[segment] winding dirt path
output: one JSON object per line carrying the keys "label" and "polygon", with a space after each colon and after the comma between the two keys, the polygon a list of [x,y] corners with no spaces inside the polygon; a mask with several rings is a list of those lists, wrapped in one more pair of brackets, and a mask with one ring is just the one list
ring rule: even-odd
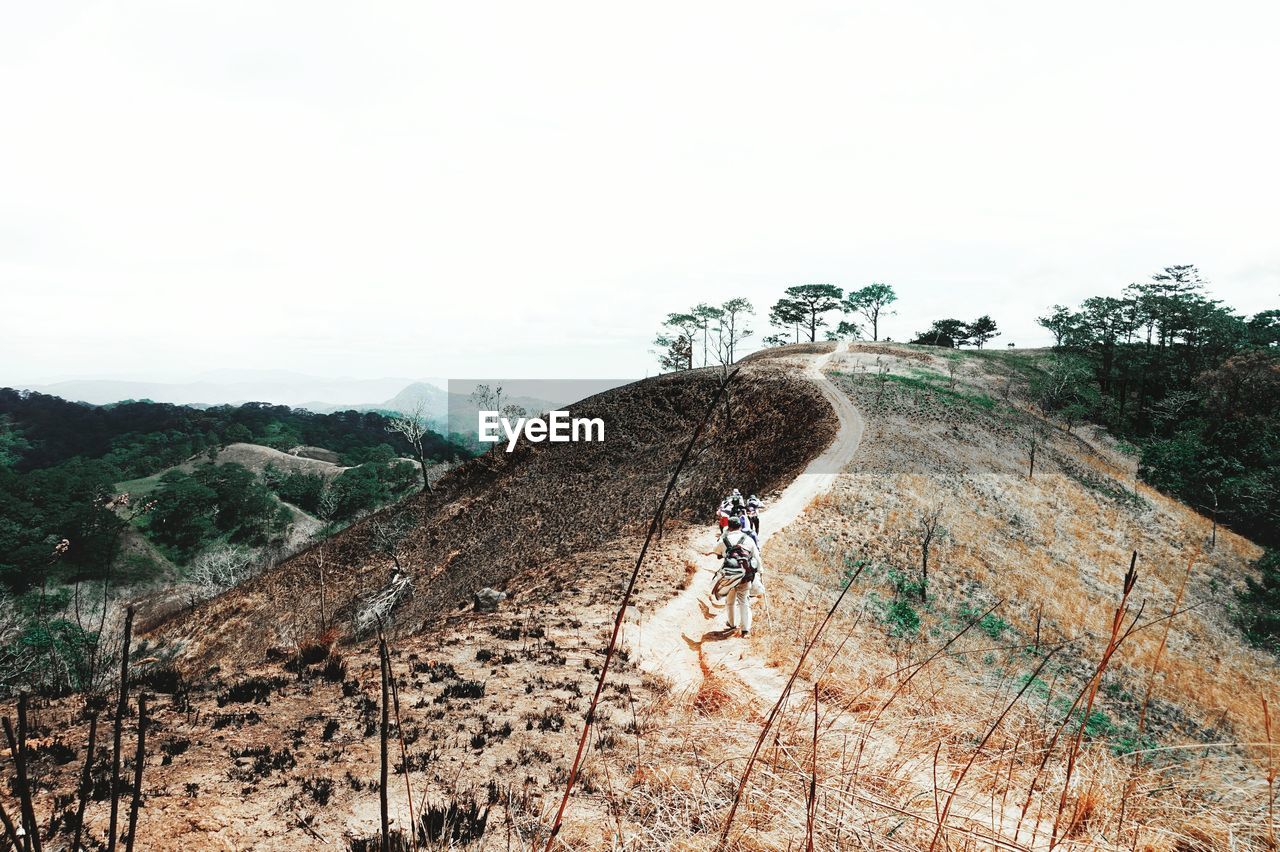
{"label": "winding dirt path", "polygon": [[[715,532],[704,528],[690,533],[683,545],[686,558],[699,569],[687,588],[631,631],[626,640],[638,651],[640,663],[645,669],[668,678],[676,691],[696,688],[707,671],[727,670],[746,684],[760,699],[775,700],[785,682],[783,676],[752,653],[744,639],[726,637],[723,608],[713,604],[709,596],[710,578],[720,565],[717,558],[702,555],[715,544]],[[788,487],[761,512],[761,543],[763,548],[769,538],[804,513],[816,497],[830,490],[841,470],[851,461],[860,443],[864,425],[860,414],[847,395],[840,391],[822,371],[838,351],[813,357],[804,372],[830,402],[840,422],[833,442]],[[774,570],[766,559],[763,576],[767,589]]]}

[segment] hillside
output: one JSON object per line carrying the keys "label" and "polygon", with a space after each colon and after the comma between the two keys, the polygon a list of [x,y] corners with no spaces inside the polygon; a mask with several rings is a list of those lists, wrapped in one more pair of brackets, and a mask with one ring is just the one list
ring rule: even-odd
{"label": "hillside", "polygon": [[[256,656],[282,641],[283,634],[241,629],[277,608],[285,589],[300,600],[294,630],[348,633],[361,603],[383,586],[397,561],[414,579],[415,592],[396,608],[395,624],[407,633],[427,628],[469,602],[473,593],[486,585],[501,589],[516,577],[531,575],[546,560],[562,560],[616,541],[620,555],[630,553],[645,528],[681,448],[671,438],[691,429],[719,379],[713,371],[660,377],[596,396],[574,407],[574,416],[603,418],[608,439],[602,443],[521,445],[514,453],[492,453],[470,461],[443,479],[432,494],[421,494],[350,529],[245,587],[164,629],[164,641],[179,642],[180,654],[198,659],[218,658],[231,650]],[[743,372],[731,397],[728,423],[719,409],[696,462],[683,478],[677,500],[668,513],[669,522],[691,520],[717,499],[725,478],[751,482],[761,491],[779,487],[827,438],[822,400],[808,385],[774,369],[751,368]],[[322,565],[339,567],[327,570],[321,601],[318,577]],[[389,528],[404,534],[388,544]]]}
{"label": "hillside", "polygon": [[[173,525],[191,523],[193,515],[210,511],[219,519],[240,505],[257,499],[260,503],[250,535],[231,535],[232,544],[254,537],[256,548],[276,554],[296,552],[330,531],[333,525],[348,522],[355,515],[395,501],[420,485],[417,462],[409,459],[370,462],[363,466],[347,466],[307,455],[338,455],[320,448],[299,447],[290,453],[257,444],[237,442],[192,458],[150,476],[116,483],[112,493],[129,494],[132,506],[149,501],[153,507],[138,517],[135,527],[173,545]],[[190,498],[184,486],[191,482],[218,481],[213,472],[227,470],[243,471],[243,480],[211,496],[212,504]],[[205,540],[195,539],[190,546],[171,550],[171,555],[195,563],[197,554],[228,543],[213,530],[206,530]],[[446,472],[449,465],[441,464],[428,471],[433,482]],[[156,512],[166,517],[156,521]]]}
{"label": "hillside", "polygon": [[[730,849],[820,848],[1023,848],[1192,850],[1266,848],[1267,754],[1261,699],[1274,697],[1277,661],[1247,645],[1230,621],[1232,597],[1258,548],[1221,528],[1211,549],[1207,520],[1133,480],[1134,461],[1104,435],[1043,421],[1026,396],[1037,353],[958,353],[890,345],[786,347],[748,361],[698,449],[642,573],[560,841],[566,849],[715,849],[748,760],[779,696],[791,695],[773,721],[730,831]],[[356,616],[400,575],[412,581],[388,615],[398,723],[388,790],[394,825],[407,826],[409,810],[439,826],[451,804],[487,821],[454,820],[454,844],[476,849],[536,848],[545,843],[628,569],[666,478],[716,382],[715,371],[688,371],[617,388],[573,410],[606,419],[604,444],[535,445],[470,461],[424,493],[366,520],[238,588],[149,630],[142,682],[156,692],[140,837],[164,838],[156,848],[367,848],[378,822],[378,653]],[[722,611],[708,599],[711,505],[733,486],[764,496],[766,586],[749,640],[724,634]],[[1136,628],[1107,659],[1094,691],[1087,688],[1106,646],[1132,549],[1140,554],[1124,620]],[[73,701],[43,710],[40,730],[79,750],[84,730]],[[806,643],[852,574],[853,585],[788,688]],[[509,592],[496,613],[475,613],[470,596],[483,585]],[[78,765],[43,762],[42,778],[71,777]],[[935,518],[925,582],[921,527]],[[103,824],[101,803],[89,810],[89,828]]]}
{"label": "hillside", "polygon": [[[1072,848],[1220,849],[1265,847],[1267,738],[1263,700],[1273,701],[1280,671],[1275,658],[1249,646],[1231,621],[1235,595],[1260,549],[1222,528],[1211,548],[1209,521],[1133,480],[1137,462],[1092,429],[1073,434],[1042,420],[1024,399],[1037,353],[961,353],[882,345],[856,346],[830,363],[830,375],[861,413],[859,447],[828,492],[764,548],[774,585],[748,653],[702,653],[698,659],[717,691],[749,696],[766,708],[778,695],[802,648],[847,571],[861,567],[856,583],[802,670],[780,744],[757,770],[757,785],[772,792],[739,817],[740,823],[773,827],[753,838],[767,848],[782,848],[804,833],[806,772],[797,778],[787,748],[818,758],[818,777],[831,779],[820,805],[827,844],[844,835],[860,846],[888,829],[903,848],[929,848],[942,804],[949,804],[954,837],[1005,848],[1044,847],[1055,837]],[[1108,642],[1125,570],[1137,550],[1137,578],[1124,619],[1138,627],[1109,659],[1086,717],[1088,686]],[[748,752],[760,727],[733,714],[728,749]],[[1084,718],[1084,737],[1071,784],[1064,783],[1072,739]],[[936,519],[926,587],[921,568],[924,531]],[[819,747],[815,753],[803,714],[821,712]],[[1029,476],[1031,442],[1037,445],[1035,473]],[[949,803],[953,783],[966,778]]]}
{"label": "hillside", "polygon": [[[679,449],[679,437],[702,412],[717,377],[708,371],[648,380],[588,401],[574,412],[605,417],[610,440],[599,445],[539,445],[472,461],[445,479],[434,494],[415,497],[400,509],[416,522],[396,559],[418,575],[414,594],[397,609],[393,656],[404,713],[422,717],[404,724],[416,788],[433,802],[506,797],[514,832],[525,833],[537,822],[538,801],[555,788],[575,733],[575,708],[591,681],[601,639],[642,528]],[[147,635],[144,682],[168,694],[153,701],[153,743],[167,759],[149,762],[150,792],[139,833],[157,832],[181,849],[211,843],[265,849],[364,837],[376,826],[376,739],[368,736],[370,674],[377,668],[368,637],[348,638],[350,605],[384,580],[393,560],[371,548],[375,525],[389,519],[386,512]],[[833,423],[820,395],[805,381],[775,368],[749,368],[714,420],[673,506],[664,539],[674,542],[718,495],[724,475],[755,482],[762,492],[783,484],[828,441]],[[609,700],[619,743],[643,732],[626,729],[625,714],[660,697],[660,686],[623,663]],[[651,610],[690,581],[683,561],[666,555],[664,544],[648,563],[640,609]],[[487,615],[461,611],[479,583],[505,586],[511,596],[497,614]],[[455,545],[446,555],[451,571],[441,577],[419,567],[445,537]],[[186,678],[176,682],[163,666],[175,653]],[[50,722],[74,707],[47,710]]]}
{"label": "hillside", "polygon": [[337,475],[345,468],[338,464],[302,457],[273,448],[251,443],[235,442],[216,450],[214,457],[201,456],[199,460],[194,458],[146,477],[121,481],[115,484],[115,491],[122,493],[128,493],[135,497],[147,497],[160,483],[161,477],[170,470],[178,470],[189,473],[195,470],[198,464],[211,461],[215,464],[233,463],[241,465],[259,475],[270,465],[286,473],[316,474],[329,479]]}

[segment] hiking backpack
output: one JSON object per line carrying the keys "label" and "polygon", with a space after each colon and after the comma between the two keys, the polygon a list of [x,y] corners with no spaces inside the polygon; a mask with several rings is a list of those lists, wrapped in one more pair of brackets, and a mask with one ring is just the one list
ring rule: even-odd
{"label": "hiking backpack", "polygon": [[743,580],[747,582],[754,580],[757,568],[751,552],[744,543],[749,537],[744,533],[740,533],[741,536],[736,543],[729,544],[726,537],[726,552],[724,558],[724,566],[727,574],[735,574],[741,569]]}

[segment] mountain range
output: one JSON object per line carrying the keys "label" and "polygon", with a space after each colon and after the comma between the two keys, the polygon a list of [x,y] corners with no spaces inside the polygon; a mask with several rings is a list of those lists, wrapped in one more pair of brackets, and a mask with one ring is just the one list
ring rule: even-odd
{"label": "mountain range", "polygon": [[108,404],[125,400],[148,400],[159,402],[205,406],[259,401],[312,410],[320,413],[351,408],[375,408],[413,384],[428,384],[438,388],[444,385],[443,378],[415,383],[412,379],[397,377],[371,379],[327,378],[276,370],[252,371],[237,370],[208,373],[186,382],[139,381],[120,379],[74,379],[44,384],[13,384],[15,388],[31,390],[97,405]]}
{"label": "mountain range", "polygon": [[[140,381],[119,379],[73,379],[44,384],[13,384],[16,389],[29,390],[95,405],[105,405],[134,399],[199,407],[264,402],[299,408],[322,414],[345,410],[410,412],[421,406],[432,429],[441,433],[473,431],[478,407],[470,395],[480,381],[431,378],[416,380],[399,377],[370,379],[326,378],[279,370],[221,370],[203,374],[189,382]],[[488,383],[507,387],[501,404],[519,406],[531,415],[576,402],[625,382],[605,380],[495,380]]]}

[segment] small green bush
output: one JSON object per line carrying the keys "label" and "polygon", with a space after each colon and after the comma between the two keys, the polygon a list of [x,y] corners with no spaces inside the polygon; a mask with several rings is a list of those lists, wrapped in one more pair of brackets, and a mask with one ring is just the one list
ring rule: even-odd
{"label": "small green bush", "polygon": [[1259,579],[1246,578],[1246,587],[1239,595],[1238,621],[1247,638],[1256,645],[1276,650],[1280,647],[1280,550],[1269,549],[1253,564],[1260,574]]}
{"label": "small green bush", "polygon": [[899,637],[912,636],[919,632],[920,624],[920,619],[918,614],[910,604],[904,599],[900,597],[892,601],[885,614],[885,619],[890,626],[892,634]]}

